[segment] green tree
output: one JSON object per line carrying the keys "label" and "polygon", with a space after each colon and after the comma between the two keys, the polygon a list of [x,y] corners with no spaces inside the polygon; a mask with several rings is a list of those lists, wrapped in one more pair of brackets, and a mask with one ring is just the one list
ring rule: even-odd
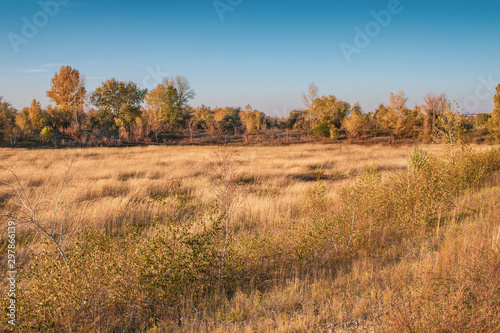
{"label": "green tree", "polygon": [[140,123],[141,109],[133,106],[128,103],[126,103],[121,106],[119,113],[119,117],[115,118],[115,121],[118,126],[119,127],[127,131],[129,141],[132,134],[132,129],[135,124]]}
{"label": "green tree", "polygon": [[312,131],[313,135],[317,136],[330,137],[331,133],[331,129],[327,122],[323,121],[319,121],[312,127]]}
{"label": "green tree", "polygon": [[84,103],[86,96],[85,80],[78,71],[69,66],[62,66],[59,73],[55,73],[51,81],[51,89],[45,93],[56,105],[60,109],[64,112],[70,112],[73,116],[73,120],[77,125],[81,125],[81,118],[83,113]]}
{"label": "green tree", "polygon": [[146,95],[147,89],[141,89],[133,82],[118,81],[113,78],[102,83],[90,96],[90,101],[97,109],[97,115],[91,121],[94,125],[106,127],[107,126],[112,127],[111,119],[113,120],[116,127],[121,128],[128,131],[129,137],[131,134],[131,128],[141,113],[141,105]]}
{"label": "green tree", "polygon": [[324,96],[314,99],[307,111],[308,120],[313,128],[313,132],[326,136],[330,136],[329,129],[340,129],[343,119],[349,115],[351,110],[350,104],[339,99],[331,95],[329,96]]}
{"label": "green tree", "polygon": [[50,127],[44,127],[40,132],[40,136],[42,139],[43,140],[49,141],[52,140],[53,137],[52,130]]}

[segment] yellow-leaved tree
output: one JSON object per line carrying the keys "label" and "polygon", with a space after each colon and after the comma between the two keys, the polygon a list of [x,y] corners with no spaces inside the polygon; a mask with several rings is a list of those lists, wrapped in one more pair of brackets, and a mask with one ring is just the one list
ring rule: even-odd
{"label": "yellow-leaved tree", "polygon": [[77,70],[69,66],[62,66],[59,72],[55,74],[51,81],[51,89],[45,93],[51,99],[61,111],[71,113],[73,116],[73,121],[79,126],[81,122],[81,117],[83,113],[84,103],[86,96],[85,80],[84,79]]}
{"label": "yellow-leaved tree", "polygon": [[247,134],[257,134],[263,129],[265,117],[264,113],[257,110],[253,110],[250,105],[247,105],[244,110],[240,112],[240,117],[241,121],[245,127]]}
{"label": "yellow-leaved tree", "polygon": [[364,133],[368,131],[369,124],[369,120],[367,115],[362,113],[362,109],[357,102],[353,107],[350,116],[346,117],[343,121],[342,126],[348,135],[353,138],[360,138]]}
{"label": "yellow-leaved tree", "polygon": [[173,85],[159,84],[145,96],[147,120],[148,124],[155,135],[157,142],[159,133],[166,130],[171,131],[175,130],[179,126],[182,119],[181,105],[177,89]]}
{"label": "yellow-leaved tree", "polygon": [[492,113],[492,122],[495,127],[496,127],[500,126],[500,83],[499,83],[496,88],[496,94],[493,99],[494,101],[494,109]]}
{"label": "yellow-leaved tree", "polygon": [[48,124],[48,115],[46,111],[42,109],[40,102],[35,99],[34,98],[29,108],[24,108],[21,113],[17,116],[16,121],[17,125],[24,131],[26,132],[39,134],[42,129]]}

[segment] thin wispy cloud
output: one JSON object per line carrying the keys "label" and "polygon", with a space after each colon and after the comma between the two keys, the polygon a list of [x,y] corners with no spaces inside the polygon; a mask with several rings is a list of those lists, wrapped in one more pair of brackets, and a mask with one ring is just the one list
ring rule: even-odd
{"label": "thin wispy cloud", "polygon": [[[50,63],[48,63],[43,65],[44,67],[51,68],[59,68],[63,66],[69,65],[71,64],[66,64],[54,62]],[[87,65],[99,64],[99,62],[98,61],[87,61],[83,63],[80,64]]]}
{"label": "thin wispy cloud", "polygon": [[47,63],[49,64],[45,64],[44,67],[61,67],[62,65],[58,63]]}
{"label": "thin wispy cloud", "polygon": [[40,73],[49,71],[46,69],[20,69],[22,70],[17,70],[17,72],[25,74],[36,73]]}

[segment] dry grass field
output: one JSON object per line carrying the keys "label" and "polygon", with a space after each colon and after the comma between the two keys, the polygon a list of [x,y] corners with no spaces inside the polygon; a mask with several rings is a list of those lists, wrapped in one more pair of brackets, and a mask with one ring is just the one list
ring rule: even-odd
{"label": "dry grass field", "polygon": [[[447,146],[427,145],[416,151],[413,146],[299,145],[275,147],[149,147],[40,150],[0,149],[0,174],[0,180],[24,191],[18,195],[7,186],[0,187],[0,211],[21,217],[28,211],[19,205],[21,197],[37,203],[36,220],[45,229],[55,224],[59,230],[53,233],[68,257],[65,266],[50,240],[28,228],[18,228],[18,265],[21,272],[19,304],[19,331],[174,332],[398,332],[500,332],[500,175],[500,153],[492,147],[474,146],[451,154]],[[6,217],[2,221],[2,243],[7,244]],[[6,245],[2,247],[2,266],[6,259]]]}
{"label": "dry grass field", "polygon": [[[149,222],[165,208],[153,197],[171,193],[176,182],[182,181],[182,187],[192,196],[205,202],[215,199],[214,186],[217,182],[213,165],[216,161],[214,156],[221,148],[210,147],[136,147],[132,148],[109,148],[54,150],[26,150],[2,149],[1,166],[13,170],[26,188],[35,196],[43,192],[46,199],[56,198],[60,181],[71,162],[70,176],[60,213],[72,231],[90,225],[108,230],[136,222]],[[250,223],[258,220],[257,229],[274,226],[283,214],[293,215],[303,194],[319,177],[324,180],[328,197],[333,200],[338,189],[354,179],[368,167],[374,167],[384,172],[406,169],[408,157],[413,150],[412,146],[391,147],[387,146],[365,147],[361,146],[313,145],[301,145],[284,147],[247,147],[229,148],[234,166],[234,181],[239,184],[240,199],[234,223]],[[427,146],[426,150],[439,153],[443,150],[441,146]],[[5,171],[1,179],[6,181],[11,180]]]}

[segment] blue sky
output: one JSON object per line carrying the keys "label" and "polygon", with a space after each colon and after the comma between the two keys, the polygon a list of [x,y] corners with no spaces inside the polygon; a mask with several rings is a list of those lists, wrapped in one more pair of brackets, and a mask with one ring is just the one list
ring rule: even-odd
{"label": "blue sky", "polygon": [[[500,81],[500,1],[433,1],[427,0],[343,1],[301,1],[221,0],[217,3],[229,10],[217,13],[213,0],[174,1],[78,0],[27,0],[11,1],[3,0],[0,4],[0,95],[19,109],[28,106],[34,97],[46,105],[50,103],[45,95],[53,75],[63,65],[70,65],[86,77],[89,92],[109,78],[136,82],[141,87],[152,88],[160,76],[184,75],[189,79],[198,96],[191,105],[227,106],[251,106],[271,115],[287,115],[290,110],[302,107],[301,95],[310,82],[315,82],[322,95],[334,95],[352,104],[358,100],[365,111],[371,111],[381,103],[386,103],[390,92],[404,91],[409,98],[409,106],[421,103],[426,92],[445,93],[469,112],[491,112],[493,94],[491,88]],[[342,43],[355,47],[356,27],[365,33],[371,27],[368,45],[358,44],[358,52],[352,54],[349,62],[340,47]],[[371,11],[378,13],[391,7],[399,9],[391,14],[390,24],[376,23]],[[58,1],[56,13],[46,9],[41,4],[53,4]],[[35,33],[26,28],[26,22],[35,26]]]}

